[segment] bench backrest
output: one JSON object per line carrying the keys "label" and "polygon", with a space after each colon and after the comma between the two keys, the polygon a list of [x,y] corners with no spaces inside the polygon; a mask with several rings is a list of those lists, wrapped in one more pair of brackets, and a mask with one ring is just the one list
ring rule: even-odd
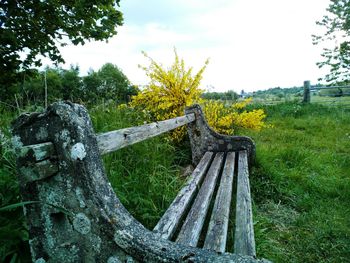
{"label": "bench backrest", "polygon": [[145,140],[182,126],[194,121],[195,121],[195,115],[192,113],[187,115],[166,120],[143,125],[104,133],[97,136],[97,140],[99,149],[101,154],[106,154],[141,141]]}
{"label": "bench backrest", "polygon": [[[101,155],[107,154],[128,146],[156,136],[180,127],[196,120],[193,112],[187,115],[166,120],[138,126],[107,132],[96,135],[97,142],[99,151]],[[23,146],[19,154],[21,158],[31,155],[33,156],[35,162],[39,162],[53,156],[55,151],[53,143],[49,142],[34,144],[33,145]],[[56,170],[52,170],[51,172],[56,172]]]}

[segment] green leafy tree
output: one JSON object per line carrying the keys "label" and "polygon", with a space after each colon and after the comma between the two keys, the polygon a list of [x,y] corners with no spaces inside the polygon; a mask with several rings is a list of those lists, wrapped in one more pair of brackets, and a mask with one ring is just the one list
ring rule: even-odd
{"label": "green leafy tree", "polygon": [[106,63],[96,72],[92,70],[89,71],[88,75],[83,78],[84,88],[84,93],[85,101],[88,101],[90,103],[95,103],[102,98],[106,100],[113,100],[119,102],[128,102],[130,95],[137,95],[137,88],[131,84],[126,75],[119,68],[119,67],[111,63]]}
{"label": "green leafy tree", "polygon": [[77,66],[71,66],[69,70],[60,70],[60,75],[62,83],[60,97],[66,100],[70,100],[76,102],[81,101],[82,99],[82,95],[83,87],[82,89],[83,83],[81,78],[79,75],[79,67]]}
{"label": "green leafy tree", "polygon": [[[61,75],[60,77],[59,69],[55,68],[47,68],[46,71],[46,75],[48,91],[48,95],[49,101],[52,101],[56,99],[61,98],[62,82]],[[44,88],[44,87],[45,86],[41,87]]]}
{"label": "green leafy tree", "polygon": [[[23,81],[20,86],[23,86],[19,88],[23,91],[17,94],[22,94],[22,96],[25,100],[24,104],[29,104],[29,102],[33,102],[35,103],[39,101],[44,101],[44,88],[43,90],[44,82],[44,78],[43,74],[42,74],[36,70],[34,71],[33,69],[32,73],[28,77],[24,76]],[[20,95],[18,96],[21,97]]]}
{"label": "green leafy tree", "polygon": [[89,101],[90,103],[95,104],[98,100],[98,90],[101,84],[101,80],[98,73],[91,69],[88,73],[88,75],[83,77],[84,95],[84,99],[85,101]]}
{"label": "green leafy tree", "polygon": [[31,70],[30,74],[23,70],[20,75],[22,80],[13,85],[11,90],[13,93],[9,98],[13,100],[17,98],[17,104],[22,108],[28,105],[39,105],[44,106],[45,96],[45,73],[46,75],[46,84],[48,88],[48,99],[49,103],[59,99],[64,99],[76,102],[81,101],[83,96],[83,84],[80,76],[79,75],[79,68],[71,66],[71,68],[67,70],[59,68],[46,68],[45,71],[40,72],[37,70]]}
{"label": "green leafy tree", "polygon": [[101,81],[100,86],[98,91],[99,95],[107,99],[114,99],[120,101],[126,101],[127,94],[130,83],[128,79],[119,68],[111,63],[106,63],[98,72],[99,77]]}
{"label": "green leafy tree", "polygon": [[322,43],[331,44],[332,48],[327,47],[323,49],[323,53],[321,54],[324,60],[316,64],[320,67],[328,66],[330,68],[330,72],[323,79],[329,83],[346,84],[350,82],[350,0],[331,0],[331,1],[327,10],[327,14],[323,16],[322,20],[318,21],[317,24],[321,26],[326,30],[324,34],[320,36],[318,35],[313,35],[313,43],[317,45]]}
{"label": "green leafy tree", "polygon": [[58,48],[72,42],[74,45],[83,44],[88,40],[105,40],[111,37],[117,33],[116,27],[122,25],[123,20],[122,13],[115,8],[119,5],[120,0],[105,0],[101,1],[93,0],[86,1],[52,0],[41,1],[23,0],[18,1],[12,0],[1,0],[0,5],[0,85],[7,85],[17,80],[17,71],[24,68],[27,68],[33,65],[37,66],[41,65],[41,60],[39,55],[50,58],[53,62],[63,62],[63,59]]}
{"label": "green leafy tree", "polygon": [[[16,103],[20,106],[26,105],[29,101],[35,101],[40,99],[41,93],[39,88],[41,84],[40,83],[40,73],[36,69],[32,69],[27,71],[18,73],[17,77],[18,79],[17,83],[14,83],[10,85],[1,87],[0,97],[1,99],[0,101],[6,105],[9,105],[16,108]],[[15,101],[16,98],[16,102]]]}

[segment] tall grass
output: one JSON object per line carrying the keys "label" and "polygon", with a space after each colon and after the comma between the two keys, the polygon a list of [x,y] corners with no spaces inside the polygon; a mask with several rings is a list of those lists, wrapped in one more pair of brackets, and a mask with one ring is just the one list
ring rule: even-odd
{"label": "tall grass", "polygon": [[[26,224],[24,218],[23,212],[21,208],[12,209],[0,211],[0,262],[30,262],[28,242],[28,233]],[[0,108],[1,119],[0,117],[0,207],[7,206],[21,201],[19,191],[18,183],[16,179],[15,164],[15,160],[10,141],[10,133],[9,129],[10,123],[14,118],[15,114]]]}
{"label": "tall grass", "polygon": [[[104,157],[105,168],[110,181],[117,195],[128,210],[134,217],[151,230],[160,218],[176,195],[178,191],[183,183],[183,179],[179,175],[179,165],[185,163],[190,163],[190,158],[188,147],[176,147],[168,140],[167,135],[156,137],[120,150]],[[142,124],[149,119],[146,114],[125,108],[117,109],[115,106],[111,105],[104,108],[95,109],[91,112],[91,116],[96,132],[108,131]]]}
{"label": "tall grass", "polygon": [[265,108],[269,117],[269,121],[274,127],[258,133],[245,131],[245,133],[253,137],[257,145],[257,164],[251,176],[251,187],[255,204],[254,209],[255,229],[258,255],[268,258],[276,262],[350,262],[350,174],[350,111],[342,108],[328,108],[323,106],[311,105],[282,104]]}

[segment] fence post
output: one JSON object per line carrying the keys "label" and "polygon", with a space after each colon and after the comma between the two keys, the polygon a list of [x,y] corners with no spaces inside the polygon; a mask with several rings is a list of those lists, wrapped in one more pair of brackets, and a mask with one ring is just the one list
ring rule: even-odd
{"label": "fence post", "polygon": [[310,103],[310,81],[304,81],[304,90],[303,103]]}

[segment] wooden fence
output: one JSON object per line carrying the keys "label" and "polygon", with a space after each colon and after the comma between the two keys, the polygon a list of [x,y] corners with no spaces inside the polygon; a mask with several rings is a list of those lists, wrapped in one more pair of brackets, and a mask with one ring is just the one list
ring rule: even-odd
{"label": "wooden fence", "polygon": [[[330,106],[339,106],[350,107],[350,86],[312,86],[309,81],[304,81],[304,88],[303,103],[315,103],[324,104]],[[328,94],[327,91],[331,91]]]}

